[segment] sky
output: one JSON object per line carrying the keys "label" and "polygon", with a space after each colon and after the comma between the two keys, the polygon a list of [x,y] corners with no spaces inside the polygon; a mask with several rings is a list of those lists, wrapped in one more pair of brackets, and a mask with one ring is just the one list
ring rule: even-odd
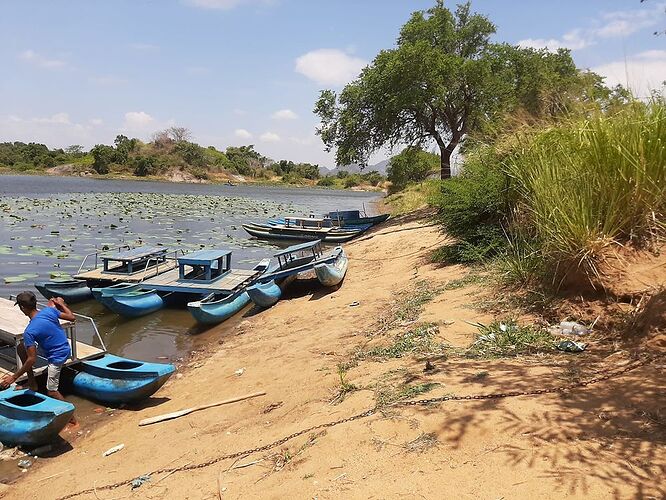
{"label": "sky", "polygon": [[[45,0],[0,0],[0,141],[42,142],[53,148],[79,144],[87,148],[99,143],[110,144],[118,133],[146,140],[156,131],[175,125],[190,128],[194,142],[224,150],[228,146],[253,144],[259,152],[271,158],[314,163],[332,168],[335,164],[333,154],[327,153],[315,131],[318,121],[312,110],[321,89],[342,90],[380,50],[394,47],[400,28],[414,11],[430,8],[435,0]],[[651,89],[660,89],[666,78],[666,35],[655,36],[653,32],[666,29],[666,3],[653,0],[529,0],[474,0],[472,9],[487,16],[497,25],[496,41],[552,50],[562,47],[570,48],[577,66],[601,73],[609,85],[628,84],[638,96],[647,95]],[[382,160],[388,152],[379,152],[372,160]],[[454,2],[445,1],[445,7],[454,8]]]}

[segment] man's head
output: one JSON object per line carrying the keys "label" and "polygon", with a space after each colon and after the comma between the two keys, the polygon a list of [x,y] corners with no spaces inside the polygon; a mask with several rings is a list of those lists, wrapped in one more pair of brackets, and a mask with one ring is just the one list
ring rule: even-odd
{"label": "man's head", "polygon": [[29,291],[25,291],[18,294],[16,298],[16,303],[25,315],[30,316],[31,312],[36,310],[37,302],[36,296],[33,292]]}

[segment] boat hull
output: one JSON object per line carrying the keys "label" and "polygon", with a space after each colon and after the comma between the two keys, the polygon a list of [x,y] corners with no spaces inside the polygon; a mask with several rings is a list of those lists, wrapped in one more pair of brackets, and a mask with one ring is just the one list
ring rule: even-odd
{"label": "boat hull", "polygon": [[336,286],[341,283],[345,276],[348,268],[348,258],[341,247],[340,251],[335,261],[329,264],[317,264],[314,268],[317,278],[322,285],[329,287]]}
{"label": "boat hull", "polygon": [[74,280],[61,282],[55,281],[47,281],[35,283],[35,287],[45,298],[50,299],[56,297],[62,297],[66,302],[71,304],[85,301],[92,298],[92,292],[84,281]]}
{"label": "boat hull", "polygon": [[136,284],[120,283],[122,284],[113,285],[106,287],[102,287],[92,288],[91,291],[94,298],[99,302],[103,303],[101,298],[109,296],[127,294],[127,293],[136,291],[140,289],[140,285]]}
{"label": "boat hull", "polygon": [[264,308],[269,308],[279,301],[282,294],[282,290],[278,284],[272,280],[266,283],[258,283],[247,288],[247,293],[252,302],[258,306]]}
{"label": "boat hull", "polygon": [[0,442],[6,445],[38,446],[54,440],[69,421],[75,409],[74,405],[28,390],[15,390],[11,387],[5,390],[0,391]]}
{"label": "boat hull", "polygon": [[221,323],[238,312],[250,302],[250,297],[246,291],[228,297],[220,300],[208,302],[204,301],[197,301],[188,303],[187,308],[198,323],[210,325]]}
{"label": "boat hull", "polygon": [[[345,216],[344,212],[341,212],[340,219],[345,227],[352,226],[357,226],[370,224],[371,225],[375,225],[385,221],[390,217],[390,214],[383,214],[375,216],[370,217],[350,216]],[[337,214],[334,212],[330,212],[332,213],[327,214],[335,223],[338,219]]]}
{"label": "boat hull", "polygon": [[257,238],[262,239],[289,240],[307,241],[322,240],[328,242],[346,242],[363,233],[366,228],[334,231],[329,231],[325,233],[319,233],[315,231],[308,231],[307,229],[297,230],[284,230],[278,226],[251,224],[243,224],[243,227],[248,234]]}
{"label": "boat hull", "polygon": [[97,358],[81,361],[71,368],[76,372],[72,380],[72,390],[83,397],[107,404],[119,404],[134,403],[151,396],[165,383],[175,370],[174,365],[168,364],[142,362],[124,358],[107,353]]}
{"label": "boat hull", "polygon": [[102,303],[115,313],[125,317],[133,318],[143,316],[164,308],[164,302],[162,298],[156,291],[152,291],[140,292],[133,294],[102,296]]}

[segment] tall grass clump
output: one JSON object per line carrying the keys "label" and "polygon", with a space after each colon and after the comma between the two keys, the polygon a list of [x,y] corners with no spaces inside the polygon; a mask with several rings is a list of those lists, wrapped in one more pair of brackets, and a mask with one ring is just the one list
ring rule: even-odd
{"label": "tall grass clump", "polygon": [[666,107],[662,101],[649,104],[636,103],[613,115],[602,115],[581,121],[565,122],[529,136],[524,136],[520,145],[504,164],[516,195],[513,230],[533,237],[540,247],[539,254],[559,285],[568,279],[584,276],[592,281],[600,276],[600,265],[609,250],[627,244],[644,245],[663,235],[666,206]]}

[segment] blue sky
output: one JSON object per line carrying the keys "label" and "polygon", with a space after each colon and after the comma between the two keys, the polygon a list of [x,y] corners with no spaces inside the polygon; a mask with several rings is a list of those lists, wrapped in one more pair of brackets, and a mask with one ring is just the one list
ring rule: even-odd
{"label": "blue sky", "polygon": [[[382,49],[392,47],[400,28],[412,11],[429,8],[435,0],[150,0],[62,0],[3,0],[0,21],[0,140],[36,141],[59,147],[75,144],[111,143],[118,133],[146,139],[157,130],[173,125],[189,127],[196,142],[224,149],[228,145],[254,144],[257,150],[274,159],[284,158],[333,166],[333,155],[325,153],[314,131],[317,121],[311,110],[321,88],[339,89]],[[627,83],[641,96],[666,81],[666,36],[654,37],[653,31],[666,28],[666,3],[650,0],[523,1],[497,0],[475,0],[472,9],[487,15],[498,27],[495,40],[537,47],[571,47],[577,66],[595,70],[608,77],[608,84]]]}

